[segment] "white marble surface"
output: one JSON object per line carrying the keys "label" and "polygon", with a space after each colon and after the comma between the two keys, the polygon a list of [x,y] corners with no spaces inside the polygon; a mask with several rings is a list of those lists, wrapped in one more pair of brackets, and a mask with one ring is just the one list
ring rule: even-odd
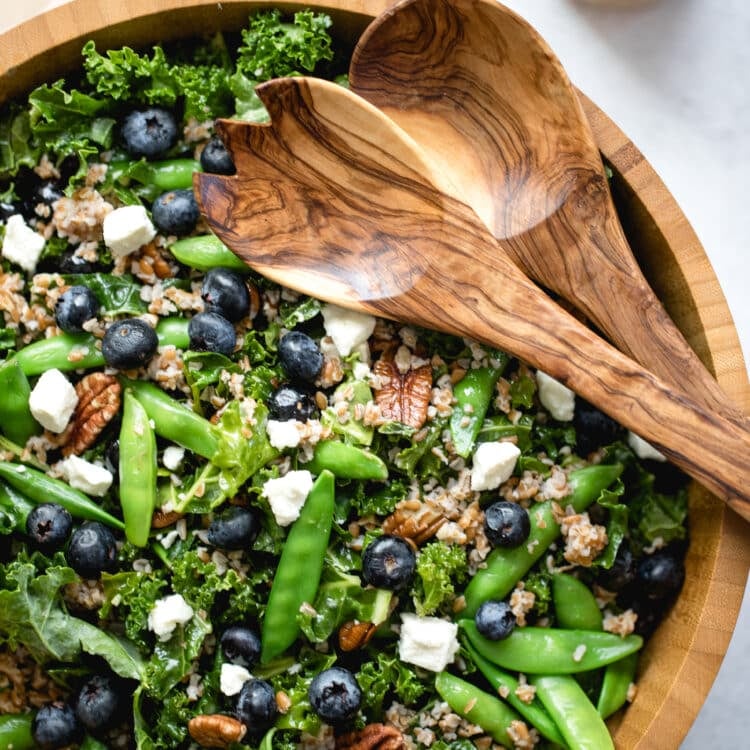
{"label": "white marble surface", "polygon": [[[750,90],[747,71],[750,66],[750,3],[746,0],[656,0],[627,9],[602,7],[578,0],[504,0],[537,27],[561,59],[574,82],[603,108],[637,145],[658,172],[691,221],[712,262],[732,311],[746,356],[750,356],[750,298],[746,289],[750,278],[747,268],[747,174],[750,169]],[[707,701],[680,750],[720,747],[742,748],[750,746],[750,714],[745,705],[750,672],[750,599],[747,595],[729,651]],[[61,0],[27,0],[23,3],[5,2],[0,9],[0,31],[48,7],[59,4]]]}

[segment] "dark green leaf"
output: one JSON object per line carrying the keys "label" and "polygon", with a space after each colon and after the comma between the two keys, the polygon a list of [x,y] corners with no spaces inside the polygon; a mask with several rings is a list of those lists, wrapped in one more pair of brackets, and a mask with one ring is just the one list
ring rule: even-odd
{"label": "dark green leaf", "polygon": [[534,401],[534,396],[536,392],[536,383],[534,379],[528,376],[521,376],[514,380],[510,384],[510,395],[511,403],[514,408],[532,408]]}
{"label": "dark green leaf", "polygon": [[283,326],[288,329],[292,329],[301,323],[311,320],[320,313],[321,303],[319,300],[312,298],[305,298],[298,302],[292,303],[282,302],[280,309],[280,314]]}
{"label": "dark green leaf", "polygon": [[101,314],[112,316],[121,314],[138,315],[146,312],[147,308],[140,296],[142,285],[131,276],[127,274],[117,275],[98,273],[82,274],[67,275],[63,277],[68,284],[78,284],[86,286],[94,293],[101,306]]}
{"label": "dark green leaf", "polygon": [[459,545],[451,545],[438,540],[422,547],[417,558],[417,580],[413,590],[413,599],[417,614],[421,616],[432,615],[444,604],[452,600],[455,593],[455,586],[466,581],[468,574],[468,563],[465,549]]}
{"label": "dark green leaf", "polygon": [[364,663],[358,673],[357,680],[362,690],[363,696],[363,708],[376,717],[381,717],[385,708],[390,704],[385,700],[390,696],[395,696],[405,705],[413,705],[426,692],[427,687],[411,669],[397,658],[383,651],[379,651],[374,657]]}
{"label": "dark green leaf", "polygon": [[37,163],[40,149],[32,144],[29,111],[10,106],[0,119],[0,178],[14,177],[20,166],[34,167]]}
{"label": "dark green leaf", "polygon": [[331,38],[327,31],[332,23],[329,16],[308,11],[296,12],[293,23],[283,22],[280,11],[272,10],[259,13],[251,18],[247,29],[242,32],[242,44],[238,50],[237,69],[246,75],[260,81],[312,72],[320,61],[332,59]]}

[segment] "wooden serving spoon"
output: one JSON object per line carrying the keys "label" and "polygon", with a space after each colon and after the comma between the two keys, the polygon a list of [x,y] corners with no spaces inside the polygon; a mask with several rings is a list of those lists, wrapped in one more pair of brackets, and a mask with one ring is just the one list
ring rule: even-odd
{"label": "wooden serving spoon", "polygon": [[430,162],[448,177],[442,189],[471,206],[523,273],[572,303],[602,330],[616,346],[665,380],[691,393],[703,405],[737,421],[739,413],[687,343],[645,280],[628,244],[616,214],[599,151],[575,91],[559,61],[541,37],[526,21],[494,0],[404,0],[376,18],[361,36],[351,60],[350,88],[382,110],[422,146]]}
{"label": "wooden serving spoon", "polygon": [[750,431],[697,404],[692,398],[640,367],[558,306],[498,250],[497,242],[469,207],[437,189],[440,178],[415,142],[375,107],[338,85],[317,79],[289,78],[265,83],[256,90],[272,118],[269,126],[223,120],[216,125],[236,164],[237,175],[195,174],[194,181],[199,203],[213,231],[250,266],[267,277],[306,294],[356,310],[472,338],[515,355],[560,380],[637,434],[750,520]]}

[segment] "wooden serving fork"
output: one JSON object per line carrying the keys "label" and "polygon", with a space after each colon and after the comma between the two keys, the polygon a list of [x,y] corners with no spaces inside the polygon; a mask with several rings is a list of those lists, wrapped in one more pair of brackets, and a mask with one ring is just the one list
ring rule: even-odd
{"label": "wooden serving fork", "polygon": [[212,230],[249,266],[271,279],[299,291],[345,307],[473,339],[512,354],[553,376],[647,441],[746,518],[750,520],[750,434],[746,425],[709,410],[616,350],[552,301],[510,261],[472,209],[441,190],[442,177],[414,141],[385,115],[363,99],[335,84],[309,77],[271,80],[256,90],[272,118],[269,125],[258,125],[226,120],[216,125],[235,162],[237,175],[195,174],[196,195]]}

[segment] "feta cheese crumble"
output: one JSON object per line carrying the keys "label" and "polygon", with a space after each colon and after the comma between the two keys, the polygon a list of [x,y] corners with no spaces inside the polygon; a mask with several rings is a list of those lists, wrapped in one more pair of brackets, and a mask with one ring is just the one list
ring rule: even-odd
{"label": "feta cheese crumble", "polygon": [[263,486],[262,495],[267,498],[277,523],[283,527],[290,525],[297,519],[311,489],[313,484],[312,473],[306,470],[293,470],[281,477],[267,480]]}
{"label": "feta cheese crumble", "polygon": [[627,437],[628,444],[639,458],[646,460],[649,459],[662,462],[666,462],[666,457],[647,441],[630,431]]}
{"label": "feta cheese crumble", "polygon": [[400,631],[399,650],[399,658],[404,661],[434,672],[439,672],[446,668],[454,659],[459,647],[457,636],[458,629],[457,624],[435,617],[420,617],[411,613],[401,613],[402,626]]}
{"label": "feta cheese crumble", "polygon": [[162,457],[162,463],[167,470],[171,471],[176,471],[184,459],[185,449],[179,446],[169,446],[164,449]]}
{"label": "feta cheese crumble", "polygon": [[90,495],[98,497],[104,496],[109,489],[113,481],[113,474],[102,466],[89,462],[75,455],[71,455],[58,463],[58,468],[66,480],[72,487]]}
{"label": "feta cheese crumble", "polygon": [[243,684],[251,678],[250,672],[243,666],[234,664],[224,663],[221,665],[220,680],[220,689],[223,694],[227,696],[232,696],[236,695],[241,691]]}
{"label": "feta cheese crumble", "polygon": [[322,312],[326,334],[332,339],[341,356],[348,356],[353,350],[366,341],[373,333],[376,321],[375,317],[368,314],[352,311],[331,304],[327,304],[322,307]]}
{"label": "feta cheese crumble", "polygon": [[121,257],[131,254],[152,240],[156,235],[156,230],[149,217],[144,206],[140,205],[128,205],[116,209],[107,214],[103,221],[103,236],[106,245],[114,257]]}
{"label": "feta cheese crumble", "polygon": [[43,427],[51,432],[60,433],[64,431],[73,413],[78,402],[78,397],[73,386],[63,373],[58,369],[53,368],[44,372],[39,378],[29,396],[29,407],[33,416]]}
{"label": "feta cheese crumble", "polygon": [[473,455],[471,477],[471,490],[479,491],[496,489],[512,475],[521,452],[515,444],[508,442],[493,442],[480,443]]}
{"label": "feta cheese crumble", "polygon": [[537,371],[536,378],[540,402],[555,420],[562,421],[570,421],[574,418],[575,404],[575,393],[560,382],[541,371]]}
{"label": "feta cheese crumble", "polygon": [[33,273],[45,245],[45,238],[26,224],[21,214],[13,214],[7,219],[1,253],[3,257],[30,273]]}
{"label": "feta cheese crumble", "polygon": [[172,594],[156,601],[148,616],[148,628],[156,634],[160,641],[168,641],[178,625],[183,625],[190,621],[195,613],[180,594]]}
{"label": "feta cheese crumble", "polygon": [[301,434],[297,427],[297,420],[291,420],[281,421],[273,420],[268,420],[266,424],[267,435],[272,446],[280,450],[287,448],[293,448],[299,445],[301,438]]}

